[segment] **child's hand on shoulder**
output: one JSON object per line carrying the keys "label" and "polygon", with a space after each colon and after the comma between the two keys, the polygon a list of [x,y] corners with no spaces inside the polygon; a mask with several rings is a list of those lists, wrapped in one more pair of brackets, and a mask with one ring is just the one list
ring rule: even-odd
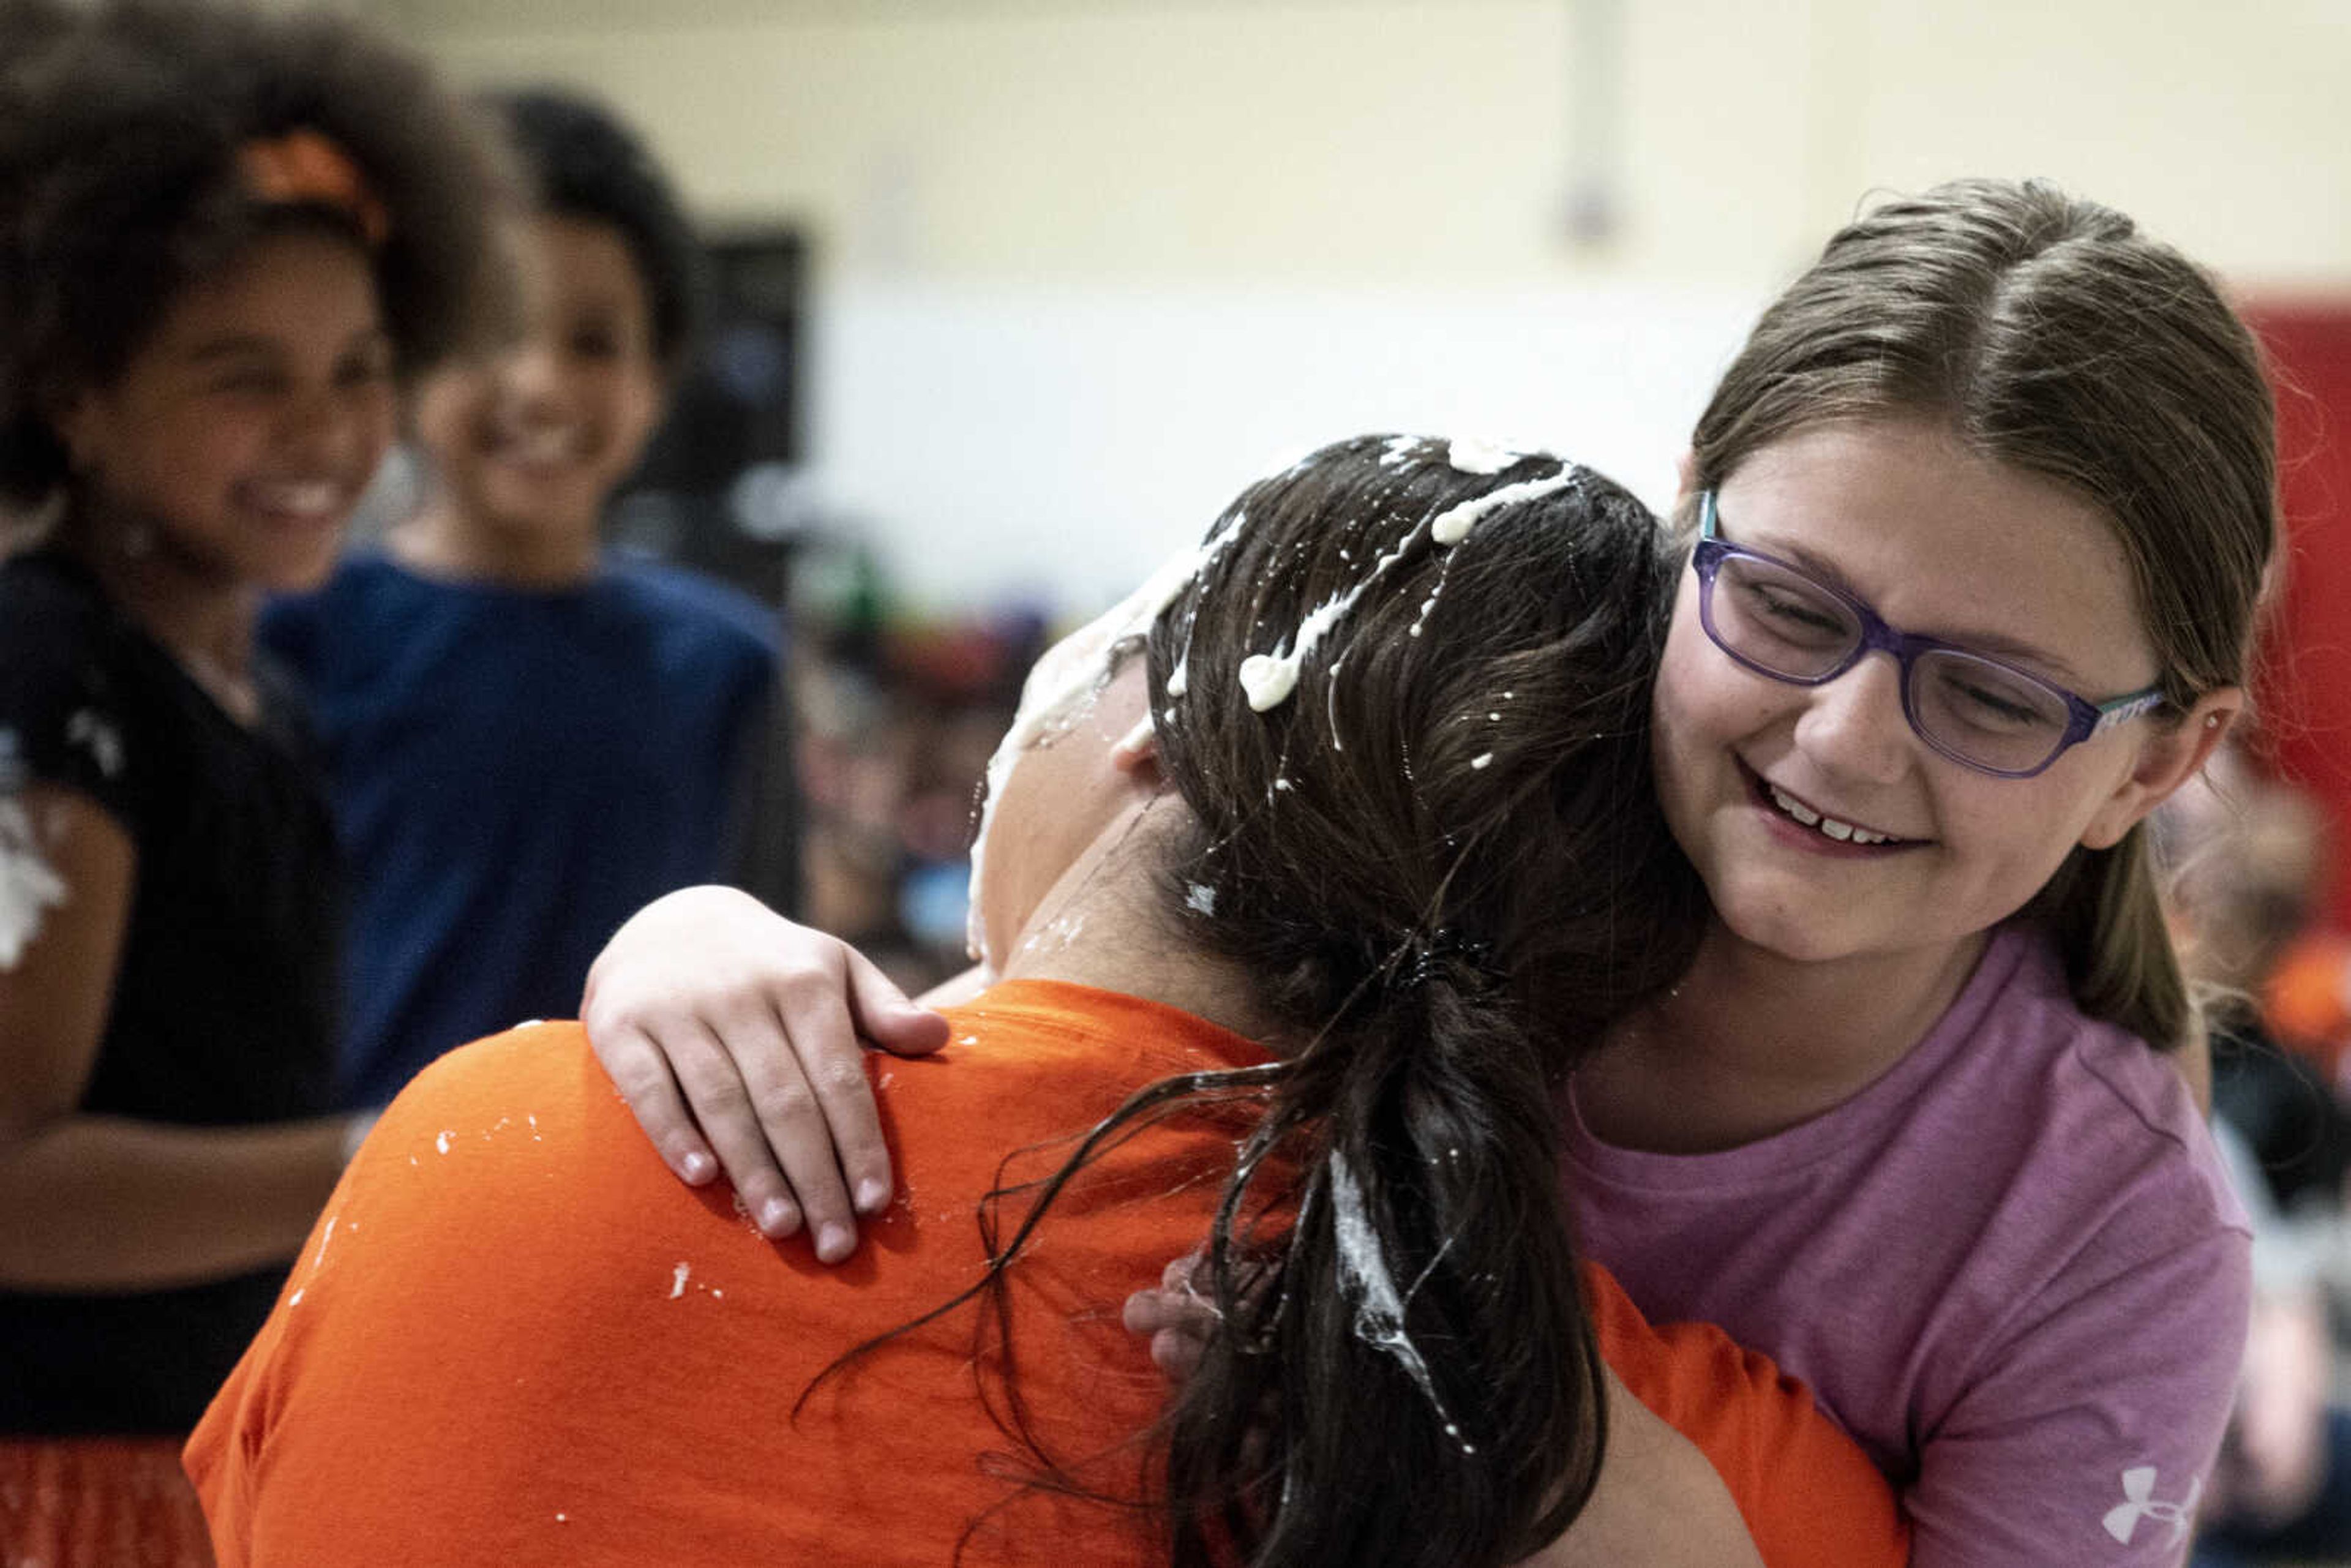
{"label": "child's hand on shoulder", "polygon": [[839,939],[787,920],[737,889],[707,885],[678,891],[647,905],[620,928],[590,967],[580,1011],[592,1049],[666,1163],[688,1185],[702,1185],[724,1170],[761,1232],[778,1239],[807,1226],[821,1260],[838,1262],[856,1248],[855,1216],[878,1214],[892,1197],[890,1162],[862,1056],[866,1044],[904,1054],[927,1054],[947,1042],[946,1019],[914,1005],[873,965]]}

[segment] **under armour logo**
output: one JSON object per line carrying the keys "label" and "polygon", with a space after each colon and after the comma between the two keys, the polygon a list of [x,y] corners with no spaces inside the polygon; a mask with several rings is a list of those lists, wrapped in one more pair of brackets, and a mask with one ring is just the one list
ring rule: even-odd
{"label": "under armour logo", "polygon": [[2156,1467],[2133,1468],[2121,1473],[2125,1501],[2109,1511],[2102,1519],[2105,1529],[2116,1542],[2129,1545],[2142,1519],[2153,1519],[2171,1525],[2173,1546],[2184,1542],[2191,1527],[2202,1484],[2200,1476],[2192,1484],[2186,1498],[2177,1502],[2157,1499],[2153,1495],[2158,1475]]}

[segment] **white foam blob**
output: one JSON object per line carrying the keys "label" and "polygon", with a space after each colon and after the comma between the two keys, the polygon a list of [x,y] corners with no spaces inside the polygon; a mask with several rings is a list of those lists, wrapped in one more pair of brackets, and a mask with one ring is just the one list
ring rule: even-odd
{"label": "white foam blob", "polygon": [[46,923],[48,911],[66,903],[69,886],[46,857],[23,799],[14,796],[0,800],[0,971],[14,970]]}
{"label": "white foam blob", "polygon": [[1477,523],[1495,509],[1524,500],[1533,500],[1582,483],[1582,469],[1567,465],[1552,476],[1507,485],[1449,508],[1431,522],[1430,532],[1437,544],[1450,546],[1458,544]]}
{"label": "white foam blob", "polygon": [[1279,706],[1294,692],[1301,666],[1298,656],[1258,654],[1242,661],[1238,674],[1251,710],[1262,713]]}
{"label": "white foam blob", "polygon": [[1484,438],[1455,438],[1447,445],[1447,463],[1457,471],[1472,474],[1489,475],[1499,473],[1529,454],[1510,444]]}

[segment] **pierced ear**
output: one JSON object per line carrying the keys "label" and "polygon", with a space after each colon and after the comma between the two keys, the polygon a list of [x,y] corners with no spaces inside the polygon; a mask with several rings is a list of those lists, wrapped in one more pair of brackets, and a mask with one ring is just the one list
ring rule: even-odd
{"label": "pierced ear", "polygon": [[2243,689],[2232,686],[2217,689],[2199,699],[2179,724],[2151,737],[2143,746],[2134,770],[2085,828],[2080,841],[2087,849],[2101,850],[2112,847],[2133,827],[2199,771],[2247,706]]}

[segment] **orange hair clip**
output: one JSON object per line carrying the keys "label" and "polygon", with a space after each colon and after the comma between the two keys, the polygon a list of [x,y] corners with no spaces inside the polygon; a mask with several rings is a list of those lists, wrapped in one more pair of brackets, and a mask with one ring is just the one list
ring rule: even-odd
{"label": "orange hair clip", "polygon": [[320,131],[297,130],[274,138],[247,140],[236,152],[240,174],[246,193],[258,202],[272,205],[321,204],[351,217],[371,246],[381,246],[391,233],[386,208],[368,184],[356,163],[340,147]]}

